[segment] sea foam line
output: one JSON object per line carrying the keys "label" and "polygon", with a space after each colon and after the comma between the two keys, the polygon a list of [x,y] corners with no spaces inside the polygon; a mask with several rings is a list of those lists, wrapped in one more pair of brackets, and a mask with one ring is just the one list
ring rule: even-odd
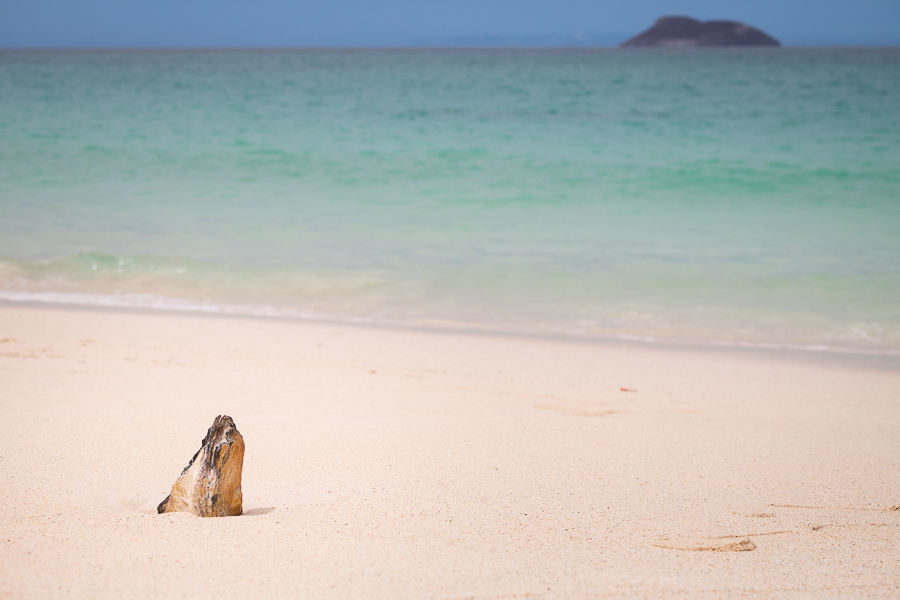
{"label": "sea foam line", "polygon": [[[532,335],[547,335],[548,331],[538,331],[513,328],[503,328],[453,321],[442,321],[442,326],[437,327],[413,321],[379,319],[331,315],[325,315],[311,311],[281,308],[269,305],[249,305],[209,302],[139,293],[100,294],[63,292],[37,292],[0,290],[0,301],[114,308],[138,309],[194,313],[303,320],[312,321],[394,326],[411,326],[431,330],[481,331],[486,333]],[[900,351],[831,346],[820,344],[801,344],[782,342],[757,342],[736,340],[696,340],[660,338],[622,333],[603,336],[586,334],[582,331],[560,331],[548,335],[567,337],[571,339],[586,339],[634,342],[647,344],[701,346],[765,350],[781,350],[890,357],[900,356]]]}
{"label": "sea foam line", "polygon": [[292,318],[310,320],[318,320],[322,317],[311,312],[292,309],[282,309],[268,305],[245,305],[208,302],[138,293],[106,294],[51,292],[33,292],[0,290],[0,300],[15,302],[30,302],[54,304],[119,308],[146,309],[167,311],[281,318]]}

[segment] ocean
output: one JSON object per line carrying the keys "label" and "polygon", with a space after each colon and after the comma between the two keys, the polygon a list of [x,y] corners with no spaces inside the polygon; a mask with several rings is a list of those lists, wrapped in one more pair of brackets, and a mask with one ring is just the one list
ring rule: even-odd
{"label": "ocean", "polygon": [[186,311],[581,338],[900,356],[900,49],[544,50],[0,51],[0,300]]}

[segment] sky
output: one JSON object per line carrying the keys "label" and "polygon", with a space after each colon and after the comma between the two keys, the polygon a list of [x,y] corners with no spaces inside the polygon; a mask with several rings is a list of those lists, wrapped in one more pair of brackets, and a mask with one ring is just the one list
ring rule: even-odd
{"label": "sky", "polygon": [[723,19],[742,21],[759,28],[789,46],[858,45],[900,45],[900,0],[567,0],[0,0],[0,47],[341,47],[538,45],[613,45],[649,27],[661,15],[688,15],[702,20]]}

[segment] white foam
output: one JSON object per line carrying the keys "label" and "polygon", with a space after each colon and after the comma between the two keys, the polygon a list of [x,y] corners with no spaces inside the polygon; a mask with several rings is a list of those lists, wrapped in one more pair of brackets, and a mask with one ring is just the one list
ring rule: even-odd
{"label": "white foam", "polygon": [[[362,324],[401,326],[411,326],[424,329],[431,329],[523,334],[554,335],[553,331],[543,326],[534,330],[512,327],[505,328],[483,323],[476,324],[459,321],[441,320],[437,327],[433,321],[398,319],[378,319],[365,317],[328,315],[311,311],[277,307],[270,305],[248,305],[203,301],[141,293],[127,293],[105,294],[0,290],[0,301],[151,310],[256,317],[338,322]],[[579,330],[557,330],[555,334],[573,338],[601,340],[615,340],[651,344],[668,344],[782,351],[792,351],[881,356],[900,356],[900,351],[888,349],[873,349],[815,344],[734,340],[706,340],[661,338],[623,333],[603,334],[592,334]]]}
{"label": "white foam", "polygon": [[293,309],[285,309],[267,305],[246,305],[198,301],[182,298],[167,297],[140,293],[105,294],[50,292],[36,292],[0,290],[0,300],[16,302],[30,302],[54,304],[119,308],[146,309],[170,311],[249,316],[281,318],[316,319],[321,317],[315,313]]}

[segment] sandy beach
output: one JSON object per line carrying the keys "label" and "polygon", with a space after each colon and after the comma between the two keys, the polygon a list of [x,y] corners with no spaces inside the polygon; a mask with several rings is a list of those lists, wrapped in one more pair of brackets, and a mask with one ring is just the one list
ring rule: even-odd
{"label": "sandy beach", "polygon": [[[900,372],[748,353],[697,351],[481,335],[408,331],[297,322],[3,305],[0,309],[0,533],[0,597],[7,598],[797,598],[898,597],[900,593],[900,510],[900,413]],[[218,414],[232,415],[246,442],[243,517],[209,519],[154,511]]]}

